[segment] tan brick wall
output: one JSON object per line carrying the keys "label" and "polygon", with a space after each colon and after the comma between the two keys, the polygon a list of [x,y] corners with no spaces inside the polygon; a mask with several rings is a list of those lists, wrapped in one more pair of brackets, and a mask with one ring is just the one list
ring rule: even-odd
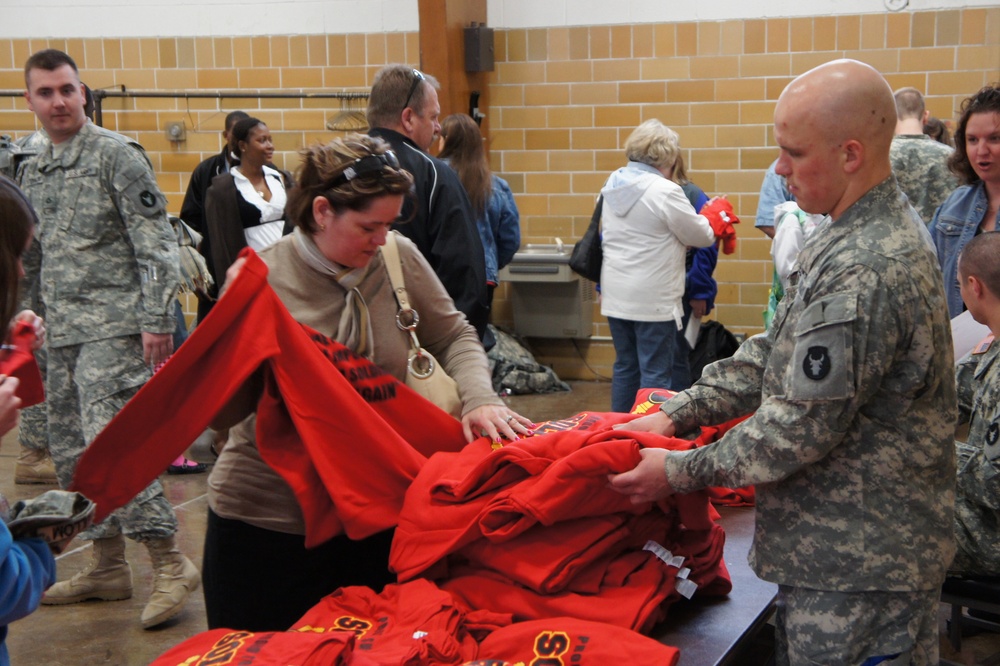
{"label": "tan brick wall", "polygon": [[[523,215],[523,242],[551,243],[554,236],[569,242],[580,237],[589,221],[595,195],[608,173],[624,163],[623,141],[639,122],[656,117],[679,132],[690,178],[710,194],[727,194],[741,218],[738,252],[721,256],[716,274],[720,287],[715,316],[734,332],[752,334],[763,330],[761,317],[771,279],[770,241],[753,227],[763,171],[777,155],[771,126],[775,99],[793,77],[818,64],[840,57],[858,58],[881,70],[893,88],[912,85],[925,92],[931,113],[946,120],[954,118],[962,98],[1000,78],[1000,8],[896,14],[644,25],[514,30],[499,31],[496,45],[497,67],[491,78],[488,128],[493,168],[511,182]],[[610,377],[614,355],[605,321],[597,314],[592,340],[531,340],[536,356],[566,378]],[[513,316],[502,286],[495,302],[496,320],[507,321]]]}
{"label": "tan brick wall", "polygon": [[[770,278],[769,241],[752,227],[763,170],[776,155],[771,128],[774,101],[791,78],[817,64],[839,57],[859,58],[882,71],[893,88],[910,85],[925,91],[932,115],[953,119],[961,99],[988,83],[1000,80],[1000,8],[908,13],[495,31],[496,69],[491,73],[486,128],[493,168],[510,182],[521,211],[523,242],[573,241],[584,232],[596,193],[608,173],[623,164],[622,142],[637,124],[655,116],[679,132],[690,177],[711,195],[727,194],[741,218],[738,253],[721,257],[716,275],[721,286],[715,315],[735,333],[758,333]],[[0,90],[23,90],[23,63],[32,52],[49,46],[69,51],[81,67],[83,80],[92,87],[148,91],[279,90],[365,91],[379,67],[390,62],[419,62],[419,38],[415,32],[359,35],[121,39],[0,40]],[[229,110],[243,108],[265,120],[276,139],[278,165],[294,169],[298,147],[337,136],[324,123],[341,109],[337,100],[245,99],[105,99],[104,125],[135,137],[147,148],[172,211],[178,212],[189,175],[197,162],[218,151],[222,119]],[[596,315],[593,340],[532,340],[536,354],[565,378],[609,376],[613,357],[606,323]],[[0,132],[21,136],[35,128],[34,119],[21,98],[0,96]],[[495,296],[495,322],[509,325],[513,319],[506,285]],[[168,142],[162,127],[177,120],[186,123],[187,141],[177,144]]]}
{"label": "tan brick wall", "polygon": [[[270,127],[276,146],[275,163],[292,171],[298,162],[297,151],[303,146],[327,140],[344,133],[326,130],[325,123],[343,109],[338,99],[262,99],[251,96],[255,92],[367,92],[377,69],[390,62],[419,62],[419,41],[417,33],[391,33],[374,35],[286,36],[269,37],[16,40],[0,39],[0,91],[22,91],[24,87],[23,65],[30,54],[47,47],[65,50],[77,61],[82,79],[90,88],[144,92],[191,92],[238,91],[249,96],[237,98],[136,98],[106,97],[102,102],[103,126],[135,138],[146,148],[172,213],[178,214],[192,169],[202,160],[220,151],[223,119],[228,112],[240,108],[262,119]],[[0,133],[19,137],[36,129],[35,119],[21,97],[0,96]],[[168,140],[163,127],[169,122],[184,122],[187,140],[176,144]],[[193,297],[181,297],[190,324],[197,307]],[[363,101],[350,107],[363,111]]]}

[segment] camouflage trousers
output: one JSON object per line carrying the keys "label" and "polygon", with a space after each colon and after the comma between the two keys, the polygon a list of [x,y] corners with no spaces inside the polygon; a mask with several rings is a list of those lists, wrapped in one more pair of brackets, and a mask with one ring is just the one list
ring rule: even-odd
{"label": "camouflage trousers", "polygon": [[[956,497],[955,534],[957,547],[955,556],[948,570],[949,575],[996,577],[1000,553],[990,546],[996,542],[996,516],[985,510],[984,506],[994,505],[998,498],[992,497],[990,487],[997,488],[996,483],[983,482],[980,490],[981,496],[968,496],[964,489],[977,484],[967,482],[960,485]],[[970,461],[977,453],[981,454],[982,448],[960,441],[956,441],[957,464],[960,475]],[[979,474],[974,471],[967,473],[970,480],[981,478]]]}
{"label": "camouflage trousers", "polygon": [[[60,486],[67,489],[71,481],[77,462],[85,449],[150,377],[150,370],[144,365],[141,338],[136,335],[112,338],[63,347],[48,349],[46,382],[49,446]],[[177,519],[172,507],[163,495],[163,489],[159,481],[154,481],[125,506],[115,511],[104,521],[81,534],[84,539],[108,538],[121,534],[138,541],[172,536],[177,530]]]}
{"label": "camouflage trousers", "polygon": [[935,666],[939,660],[938,614],[940,589],[906,592],[885,592],[877,591],[848,593],[820,591],[780,585],[775,619],[776,661],[777,666],[803,666],[807,665],[840,666],[857,666],[872,658],[908,655],[907,663],[917,666]]}
{"label": "camouflage trousers", "polygon": [[19,443],[26,448],[41,451],[48,451],[48,437],[47,406],[43,403],[22,410],[20,414],[18,435]]}

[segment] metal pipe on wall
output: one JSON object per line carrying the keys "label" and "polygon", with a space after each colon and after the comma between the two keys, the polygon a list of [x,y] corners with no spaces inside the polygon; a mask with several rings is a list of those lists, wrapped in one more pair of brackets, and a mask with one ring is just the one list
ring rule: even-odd
{"label": "metal pipe on wall", "polygon": [[[347,92],[263,91],[228,90],[206,91],[131,91],[123,85],[118,89],[91,89],[95,105],[94,123],[102,127],[102,103],[105,98],[129,98],[220,99],[232,98],[253,99],[332,99],[349,100],[368,99],[369,91]],[[24,97],[24,90],[0,90],[0,97]]]}

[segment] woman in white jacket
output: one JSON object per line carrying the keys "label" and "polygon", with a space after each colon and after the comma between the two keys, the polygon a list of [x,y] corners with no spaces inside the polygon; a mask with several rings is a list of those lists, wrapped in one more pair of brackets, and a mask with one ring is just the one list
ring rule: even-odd
{"label": "woman in white jacket", "polygon": [[608,320],[616,353],[612,384],[612,412],[629,412],[639,388],[672,388],[671,373],[676,333],[683,316],[682,298],[684,293],[686,271],[685,258],[687,246],[706,247],[716,240],[708,219],[696,213],[680,186],[670,180],[679,152],[678,134],[657,120],[648,120],[635,129],[624,144],[628,164],[612,173],[603,188],[602,233],[603,264],[601,276],[601,312]]}

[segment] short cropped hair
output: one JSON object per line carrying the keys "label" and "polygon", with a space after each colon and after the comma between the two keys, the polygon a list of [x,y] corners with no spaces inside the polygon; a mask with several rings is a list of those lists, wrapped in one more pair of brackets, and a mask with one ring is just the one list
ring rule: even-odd
{"label": "short cropped hair", "polygon": [[673,167],[679,154],[679,137],[677,133],[658,120],[652,119],[641,123],[630,135],[625,143],[625,150],[627,158],[631,161],[638,162],[652,166],[658,169],[667,169]]}
{"label": "short cropped hair", "polygon": [[383,68],[376,74],[370,94],[366,114],[369,127],[394,127],[400,123],[402,113],[406,107],[414,109],[422,117],[426,102],[428,86],[440,90],[440,85],[436,78],[408,65],[402,64],[392,64]]}
{"label": "short cropped hair", "polygon": [[247,112],[240,110],[236,110],[228,113],[225,118],[224,127],[227,132],[231,132],[235,124],[241,120],[250,118],[250,116]]}
{"label": "short cropped hair", "polygon": [[30,86],[28,79],[30,71],[34,69],[40,69],[48,71],[53,71],[65,65],[69,65],[78,76],[79,71],[74,59],[64,52],[54,49],[44,49],[30,56],[26,62],[24,71],[26,86]]}
{"label": "short cropped hair", "polygon": [[1000,231],[983,232],[976,236],[967,243],[961,251],[958,263],[958,270],[963,279],[972,276],[978,278],[995,297],[1000,298]]}
{"label": "short cropped hair", "polygon": [[923,96],[918,89],[911,87],[905,87],[896,91],[894,94],[897,116],[898,120],[913,119],[918,119],[922,120],[926,108]]}

